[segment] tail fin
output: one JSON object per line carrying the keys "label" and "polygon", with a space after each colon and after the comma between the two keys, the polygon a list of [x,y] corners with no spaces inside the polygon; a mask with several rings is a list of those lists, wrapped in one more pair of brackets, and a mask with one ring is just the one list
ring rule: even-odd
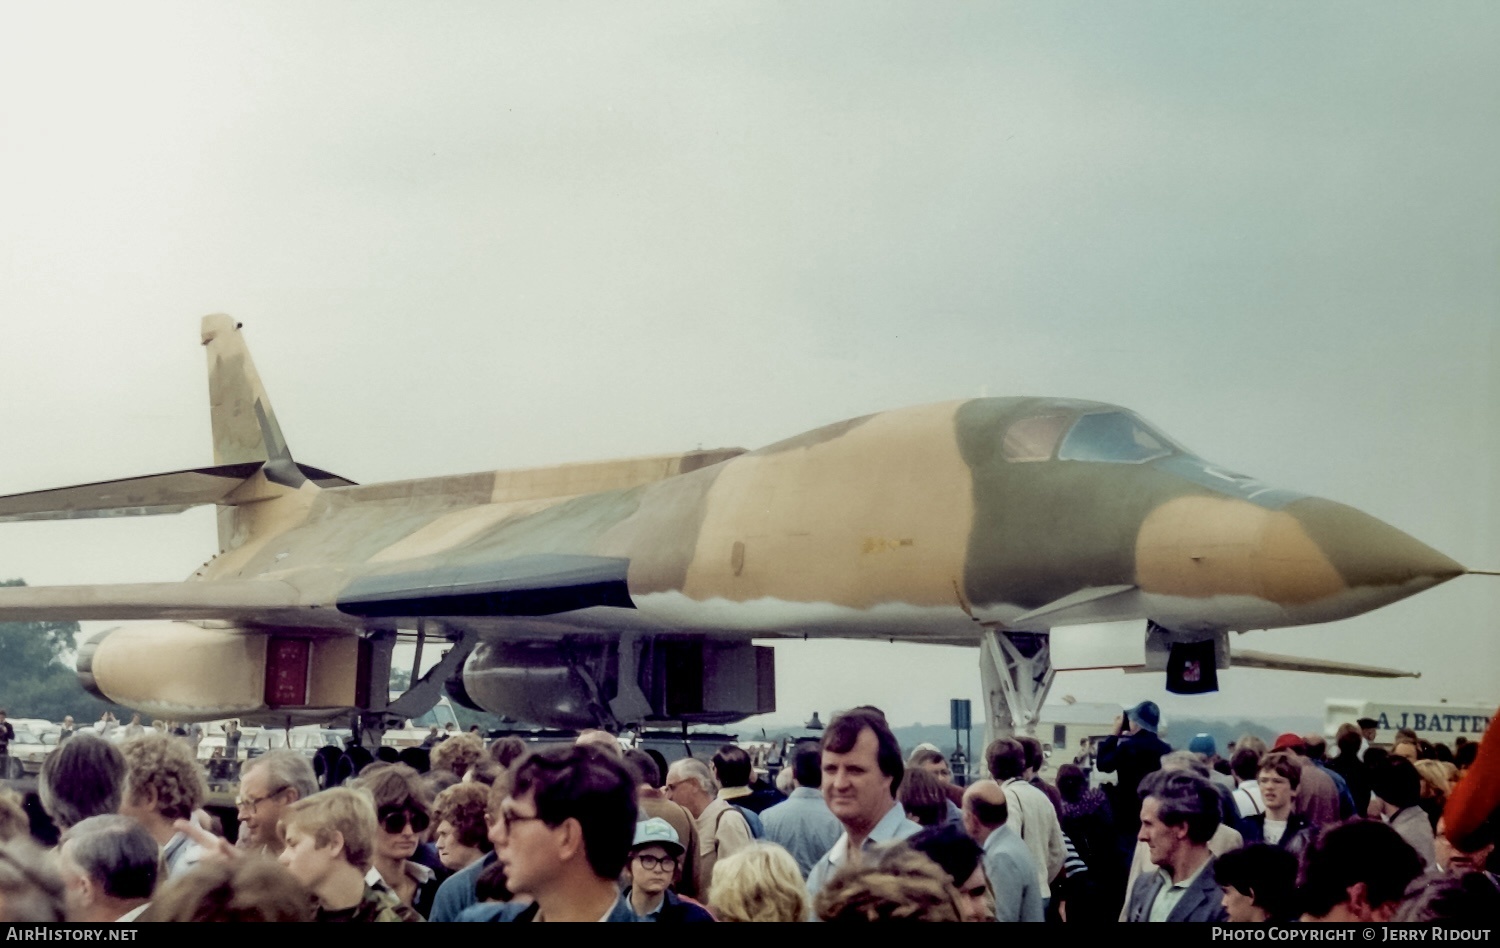
{"label": "tail fin", "polygon": [[[207,351],[211,420],[215,465],[259,463],[259,469],[252,477],[266,490],[249,490],[247,499],[263,500],[301,488],[308,480],[321,487],[348,486],[354,483],[330,473],[295,462],[285,441],[270,402],[240,330],[242,326],[226,314],[205,315],[201,325],[201,340]],[[228,550],[246,541],[255,531],[252,517],[236,506],[220,506],[218,525],[221,550]]]}
{"label": "tail fin", "polygon": [[207,350],[211,420],[215,466],[259,463],[268,480],[281,485],[295,488],[309,480],[321,487],[353,486],[354,482],[311,466],[298,463],[293,460],[259,376],[240,331],[241,325],[227,315],[215,314],[202,318],[201,341]]}
{"label": "tail fin", "polygon": [[240,330],[241,325],[227,315],[215,314],[202,318],[201,341],[207,350],[211,420],[215,465],[265,461],[265,468],[279,468],[274,473],[292,481],[288,486],[297,486],[304,479],[295,472],[290,453]]}

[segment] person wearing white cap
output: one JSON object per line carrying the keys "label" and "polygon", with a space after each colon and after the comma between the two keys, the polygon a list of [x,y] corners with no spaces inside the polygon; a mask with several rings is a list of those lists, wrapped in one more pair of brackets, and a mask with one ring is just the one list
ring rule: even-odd
{"label": "person wearing white cap", "polygon": [[675,829],[663,818],[650,818],[637,823],[627,868],[632,884],[625,890],[624,897],[639,920],[671,923],[682,922],[713,922],[712,914],[695,903],[679,896],[671,890],[683,861],[684,848]]}

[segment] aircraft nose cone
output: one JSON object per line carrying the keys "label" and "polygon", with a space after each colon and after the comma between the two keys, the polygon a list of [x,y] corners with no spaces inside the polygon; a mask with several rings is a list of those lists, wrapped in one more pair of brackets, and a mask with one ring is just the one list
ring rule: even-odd
{"label": "aircraft nose cone", "polygon": [[1289,504],[1284,511],[1296,519],[1306,534],[1322,551],[1327,561],[1339,574],[1349,589],[1409,587],[1409,593],[1425,589],[1463,574],[1466,570],[1461,564],[1391,525],[1351,507],[1321,498],[1306,498]]}

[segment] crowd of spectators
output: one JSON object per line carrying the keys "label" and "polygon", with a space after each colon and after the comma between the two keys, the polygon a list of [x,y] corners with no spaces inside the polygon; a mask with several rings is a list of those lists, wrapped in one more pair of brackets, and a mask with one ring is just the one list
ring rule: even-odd
{"label": "crowd of spectators", "polygon": [[1500,779],[1500,740],[1445,748],[1404,732],[1390,749],[1373,746],[1358,724],[1340,729],[1331,754],[1320,735],[1283,734],[1270,745],[1243,737],[1220,758],[1214,738],[1199,734],[1177,751],[1159,736],[1160,711],[1144,701],[1125,713],[1092,762],[1114,780],[1099,786],[1085,765],[1067,763],[1047,782],[1043,747],[1030,737],[996,739],[985,750],[982,778],[957,787],[942,752],[926,744],[905,755],[880,710],[862,706],[834,717],[820,739],[792,749],[778,790],[739,745],[724,745],[707,761],[686,757],[670,763],[595,730],[570,745],[540,747],[461,732],[432,743],[427,773],[401,761],[373,758],[340,787],[296,750],[271,751],[248,762],[240,776],[234,844],[205,809],[208,784],[187,740],[149,730],[117,744],[83,731],[61,744],[42,766],[37,792],[43,815],[28,814],[13,791],[0,791],[0,922],[309,921],[927,921],[1128,922],[1494,921],[1500,918],[1500,889],[1490,863],[1496,846],[1495,782]]}

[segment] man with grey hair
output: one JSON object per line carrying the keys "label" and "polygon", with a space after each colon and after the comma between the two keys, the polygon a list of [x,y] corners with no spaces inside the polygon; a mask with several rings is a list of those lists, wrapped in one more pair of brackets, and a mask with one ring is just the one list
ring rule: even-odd
{"label": "man with grey hair", "polygon": [[272,856],[279,856],[285,846],[278,824],[287,807],[318,792],[317,780],[310,760],[296,751],[283,749],[270,751],[246,763],[242,771],[237,806],[240,823],[239,848],[261,850]]}
{"label": "man with grey hair", "polygon": [[[1162,756],[1160,772],[1185,772],[1201,778],[1211,786],[1219,797],[1221,807],[1219,824],[1208,842],[1208,848],[1215,857],[1244,846],[1244,835],[1225,821],[1222,807],[1226,806],[1221,789],[1213,786],[1208,775],[1208,766],[1197,754],[1187,751],[1174,751]],[[1138,879],[1155,871],[1147,844],[1137,839],[1124,891],[1127,895],[1132,891]],[[1118,920],[1122,922],[1127,920],[1128,905],[1121,908]]]}
{"label": "man with grey hair", "polygon": [[64,897],[69,923],[133,922],[148,906],[156,885],[159,867],[159,847],[149,833],[135,820],[119,815],[92,816],[70,828],[63,836],[58,851],[58,866],[65,886]]}
{"label": "man with grey hair", "polygon": [[1207,844],[1220,824],[1220,799],[1207,779],[1189,771],[1163,769],[1147,776],[1140,784],[1141,809],[1138,839],[1146,844],[1156,872],[1140,877],[1130,891],[1125,917],[1128,922],[1224,922],[1227,916],[1222,903],[1223,893],[1213,874],[1214,857]]}
{"label": "man with grey hair", "polygon": [[92,816],[116,813],[121,803],[127,767],[123,754],[115,744],[83,731],[59,747],[45,758],[38,776],[38,794],[43,808],[60,830],[64,830]]}
{"label": "man with grey hair", "polygon": [[698,885],[700,894],[708,892],[714,866],[720,858],[726,857],[749,847],[754,841],[748,823],[738,810],[727,801],[717,798],[717,785],[707,764],[690,756],[674,762],[669,768],[665,788],[668,799],[684,807],[694,818],[699,839]]}

